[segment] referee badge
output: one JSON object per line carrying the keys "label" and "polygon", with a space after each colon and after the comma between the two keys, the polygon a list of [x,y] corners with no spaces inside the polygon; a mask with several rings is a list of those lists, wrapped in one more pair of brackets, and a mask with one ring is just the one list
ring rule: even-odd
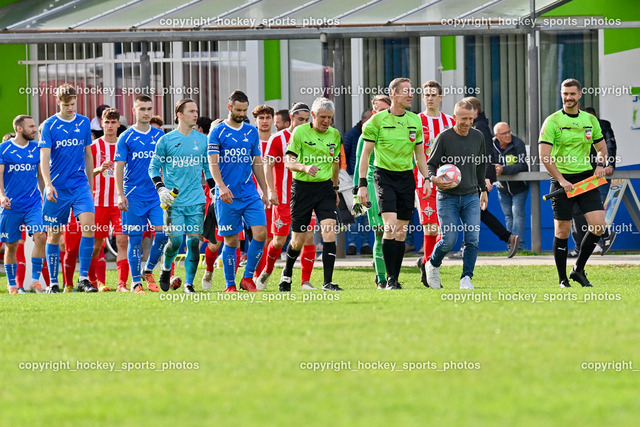
{"label": "referee badge", "polygon": [[592,130],[590,129],[585,129],[585,135],[587,140],[591,140],[592,136]]}
{"label": "referee badge", "polygon": [[409,132],[409,138],[411,142],[415,142],[417,133],[415,132],[417,131],[413,130]]}

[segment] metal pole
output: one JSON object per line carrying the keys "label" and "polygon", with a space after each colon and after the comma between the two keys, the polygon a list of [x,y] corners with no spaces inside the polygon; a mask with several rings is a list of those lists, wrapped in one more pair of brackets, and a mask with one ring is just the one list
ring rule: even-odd
{"label": "metal pole", "polygon": [[150,57],[148,54],[148,43],[144,41],[141,45],[140,68],[140,88],[144,89],[144,93],[150,93],[151,85],[151,70]]}
{"label": "metal pole", "polygon": [[[538,140],[539,134],[540,120],[539,113],[540,109],[539,92],[539,48],[537,44],[537,38],[538,32],[533,25],[527,37],[528,53],[528,91],[529,95],[528,100],[528,137],[530,145],[531,171],[539,171]],[[540,181],[531,181],[531,248],[534,253],[541,254],[541,210]],[[530,0],[530,12],[532,20],[536,18],[535,0]]]}
{"label": "metal pole", "polygon": [[[339,88],[344,86],[345,81],[344,52],[341,44],[342,40],[335,38],[332,42],[332,54],[331,58],[332,62],[334,83],[334,87]],[[344,134],[345,126],[345,95],[339,90],[334,97],[335,110],[333,126],[339,130],[341,134]],[[336,236],[336,258],[346,258],[346,231],[341,230]],[[328,50],[328,43],[322,43],[327,46],[327,59],[329,59]],[[322,64],[326,66],[330,64]]]}

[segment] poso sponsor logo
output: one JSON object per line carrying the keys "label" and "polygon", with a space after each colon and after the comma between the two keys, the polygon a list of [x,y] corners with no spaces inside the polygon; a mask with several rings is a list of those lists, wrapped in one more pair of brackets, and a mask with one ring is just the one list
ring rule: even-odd
{"label": "poso sponsor logo", "polygon": [[15,172],[28,171],[36,171],[37,169],[37,165],[35,164],[11,164],[9,167],[8,172],[17,171]]}
{"label": "poso sponsor logo", "polygon": [[174,157],[167,160],[167,163],[171,163],[173,167],[191,167],[201,165],[204,161],[198,156],[194,157]]}
{"label": "poso sponsor logo", "polygon": [[56,144],[56,148],[65,147],[79,146],[83,144],[83,141],[76,138],[72,138],[74,139],[69,139],[57,141]]}
{"label": "poso sponsor logo", "polygon": [[132,160],[139,159],[152,158],[154,154],[154,152],[152,151],[145,151],[143,152],[134,152],[132,155]]}

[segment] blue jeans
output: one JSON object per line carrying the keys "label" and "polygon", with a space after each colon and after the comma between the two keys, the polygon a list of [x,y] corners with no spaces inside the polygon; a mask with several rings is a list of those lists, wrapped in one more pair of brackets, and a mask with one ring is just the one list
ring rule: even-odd
{"label": "blue jeans", "polygon": [[437,196],[437,209],[442,235],[441,239],[436,245],[430,258],[433,266],[438,267],[442,264],[443,259],[456,243],[459,230],[463,231],[464,240],[463,255],[463,269],[461,277],[467,276],[472,279],[478,251],[480,224],[480,201],[477,193],[463,196],[457,196],[438,191]]}
{"label": "blue jeans", "polygon": [[524,236],[526,224],[525,213],[525,207],[529,192],[527,190],[513,195],[505,194],[501,192],[498,192],[499,199],[506,221],[506,228],[513,234],[520,236],[520,240],[519,249],[523,249],[525,241]]}

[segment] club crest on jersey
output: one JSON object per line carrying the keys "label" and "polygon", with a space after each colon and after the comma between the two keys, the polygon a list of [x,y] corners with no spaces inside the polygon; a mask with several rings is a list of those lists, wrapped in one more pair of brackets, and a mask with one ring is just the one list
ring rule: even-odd
{"label": "club crest on jersey", "polygon": [[243,142],[249,142],[249,138],[248,140],[247,135],[245,132]]}
{"label": "club crest on jersey", "polygon": [[435,213],[434,209],[430,206],[427,206],[423,211],[425,215],[429,218]]}
{"label": "club crest on jersey", "polygon": [[411,131],[409,131],[409,138],[411,142],[415,142],[417,134],[417,132],[413,130]]}
{"label": "club crest on jersey", "polygon": [[335,152],[335,145],[333,144],[331,144],[327,147],[329,147],[329,153],[331,157],[333,157]]}
{"label": "club crest on jersey", "polygon": [[194,147],[193,149],[197,151],[198,150],[197,141],[194,141]]}
{"label": "club crest on jersey", "polygon": [[590,129],[586,129],[585,131],[585,135],[587,140],[591,140],[592,136],[592,130]]}

